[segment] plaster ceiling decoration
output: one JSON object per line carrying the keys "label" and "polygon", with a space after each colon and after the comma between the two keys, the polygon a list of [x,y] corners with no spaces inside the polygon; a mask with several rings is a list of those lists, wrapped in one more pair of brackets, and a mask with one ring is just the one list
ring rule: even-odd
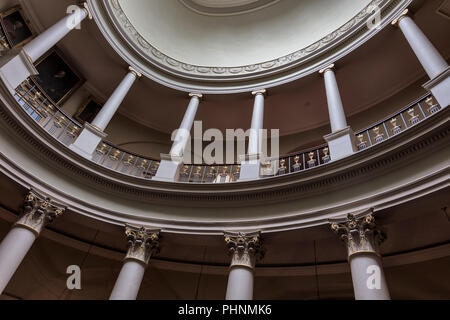
{"label": "plaster ceiling decoration", "polygon": [[247,13],[267,7],[282,0],[178,0],[188,8],[200,14],[219,16],[223,16],[241,14]]}
{"label": "plaster ceiling decoration", "polygon": [[[97,22],[108,40],[124,59],[141,70],[147,77],[178,90],[187,91],[201,91],[205,93],[228,93],[245,92],[257,88],[268,88],[292,81],[317,71],[327,64],[334,62],[369,39],[378,32],[380,28],[369,28],[367,21],[373,17],[375,8],[379,8],[382,17],[381,25],[386,25],[409,4],[412,0],[343,0],[331,3],[327,0],[289,0],[277,1],[231,0],[227,1],[207,0],[181,0],[177,1],[145,0],[104,0],[100,1],[88,0]],[[210,16],[197,13],[185,7],[186,1],[209,8],[234,9],[249,5],[258,6],[258,10],[244,14],[229,16]]]}

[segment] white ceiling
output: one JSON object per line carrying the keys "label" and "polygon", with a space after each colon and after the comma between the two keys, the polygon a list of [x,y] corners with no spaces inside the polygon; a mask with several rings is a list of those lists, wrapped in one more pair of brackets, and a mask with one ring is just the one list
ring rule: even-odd
{"label": "white ceiling", "polygon": [[190,0],[193,2],[199,5],[205,6],[208,7],[216,7],[220,8],[229,7],[234,7],[246,5],[250,4],[261,1],[259,0]]}
{"label": "white ceiling", "polygon": [[[236,67],[262,63],[283,57],[310,45],[340,28],[358,14],[369,4],[371,0],[342,0],[338,1],[320,0],[311,1],[307,0],[283,0],[260,10],[241,15],[225,16],[214,16],[202,15],[190,10],[179,1],[153,0],[119,0],[121,8],[134,27],[145,40],[164,54],[169,57],[184,63],[200,66],[227,67]],[[204,5],[228,7],[253,2],[248,0],[230,0],[226,1],[210,0],[196,0],[195,3]]]}

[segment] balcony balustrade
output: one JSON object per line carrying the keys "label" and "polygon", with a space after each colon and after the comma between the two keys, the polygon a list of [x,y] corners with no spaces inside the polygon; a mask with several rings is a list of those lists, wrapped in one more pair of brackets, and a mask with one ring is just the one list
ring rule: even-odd
{"label": "balcony balustrade", "polygon": [[[15,99],[25,112],[49,134],[66,147],[74,142],[82,130],[83,126],[68,115],[56,105],[49,101],[31,79],[27,79],[16,90]],[[410,128],[439,112],[441,108],[431,94],[427,94],[394,114],[356,133],[359,153],[360,152],[400,134]],[[92,162],[119,173],[143,179],[150,180],[155,176],[160,165],[160,160],[147,157],[127,151],[107,141],[102,141],[97,148],[92,158]],[[270,159],[262,164],[262,177],[272,177],[293,174],[323,166],[332,161],[327,144],[325,144],[320,146],[280,157],[279,159]],[[178,181],[182,183],[213,184],[232,183],[239,180],[241,168],[239,163],[232,164],[216,165],[186,164],[181,168]]]}
{"label": "balcony balustrade", "polygon": [[431,94],[427,94],[402,109],[398,112],[370,126],[367,129],[360,131],[356,134],[358,143],[358,150],[361,151],[368,148],[385,141],[399,134],[423,121],[442,109]]}

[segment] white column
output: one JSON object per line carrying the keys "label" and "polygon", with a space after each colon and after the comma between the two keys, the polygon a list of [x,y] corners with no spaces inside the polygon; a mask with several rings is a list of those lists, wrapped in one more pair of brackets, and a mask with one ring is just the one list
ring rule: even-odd
{"label": "white column", "polygon": [[199,93],[189,93],[190,102],[186,111],[184,117],[180,126],[177,130],[173,139],[173,144],[169,154],[161,154],[161,161],[157,172],[153,180],[160,181],[171,182],[178,181],[180,174],[180,170],[183,165],[183,159],[185,151],[191,138],[191,131],[193,126],[200,102],[203,97],[203,95]]}
{"label": "white column", "polygon": [[15,89],[24,81],[29,77],[38,73],[33,63],[37,61],[40,57],[50,49],[79,24],[83,20],[90,15],[89,14],[86,3],[83,8],[79,8],[71,14],[67,16],[35,38],[21,49],[14,49],[9,51],[4,55],[0,57],[0,77],[6,85],[10,92],[14,94]]}
{"label": "white column", "polygon": [[248,150],[247,155],[245,155],[245,159],[241,159],[241,164],[240,181],[258,180],[261,176],[261,161],[264,157],[262,147],[263,140],[262,131],[264,127],[264,111],[265,97],[268,92],[264,89],[262,90],[251,92],[254,97],[254,103],[251,126],[250,130]]}
{"label": "white column", "polygon": [[132,226],[126,226],[126,232],[128,247],[128,251],[126,256],[120,273],[110,297],[110,300],[136,300],[146,268],[152,255],[157,252],[159,245],[159,230],[150,230],[143,227],[140,228]]}
{"label": "white column", "polygon": [[28,229],[20,227],[14,227],[3,240],[0,245],[0,294],[2,293],[24,258],[33,244],[36,238],[36,234]]}
{"label": "white column", "polygon": [[23,48],[33,63],[36,61],[49,50],[61,40],[72,30],[76,28],[89,14],[87,7],[86,6],[77,10],[62,19],[54,25],[42,33],[26,45]]}
{"label": "white column", "polygon": [[412,18],[408,16],[409,12],[407,8],[400,16],[392,22],[393,25],[397,25],[400,29],[423,67],[431,80],[422,86],[432,93],[443,109],[450,104],[450,67],[446,61],[427,37],[415,23]]}
{"label": "white column", "polygon": [[[348,256],[348,260],[350,265],[355,296],[355,300],[390,300],[390,296],[380,256],[378,252],[378,246],[385,240],[385,235],[376,227],[374,217],[370,214],[357,219],[354,215],[348,215],[348,219],[332,222],[332,230],[337,233],[346,244]],[[360,215],[362,215],[373,212],[371,210]]]}
{"label": "white column", "polygon": [[335,65],[333,64],[319,71],[320,74],[323,74],[324,79],[331,128],[332,133],[324,137],[328,144],[330,152],[331,160],[334,161],[344,158],[351,155],[356,152],[356,137],[350,126],[348,126],[342,101],[338,86],[334,69]]}
{"label": "white column", "polygon": [[0,244],[0,294],[3,292],[10,280],[14,274],[43,228],[57,217],[63,213],[64,209],[48,200],[32,192],[27,197],[24,204],[24,212],[23,214]]}
{"label": "white column", "polygon": [[257,259],[262,258],[263,254],[261,243],[260,232],[256,233],[225,233],[225,241],[232,257],[232,261],[230,267],[226,296],[226,300],[253,300],[254,274],[255,265]]}
{"label": "white column", "polygon": [[141,77],[141,74],[133,68],[129,66],[129,71],[128,73],[115,90],[91,124],[85,123],[83,130],[73,144],[69,146],[71,150],[88,159],[91,159],[95,150],[101,141],[107,136],[104,132],[131,88],[137,79]]}
{"label": "white column", "polygon": [[432,79],[449,68],[447,63],[427,37],[408,15],[408,10],[405,10],[400,17],[393,21],[393,25],[398,25],[408,42],[417,57],[430,78]]}
{"label": "white column", "polygon": [[169,154],[178,157],[182,157],[188,143],[190,139],[190,135],[195,119],[196,115],[200,102],[202,98],[202,94],[192,93],[189,95],[191,99],[181,124],[178,130],[177,130],[173,145]]}
{"label": "white column", "polygon": [[255,98],[252,119],[249,140],[248,155],[257,155],[261,153],[262,149],[262,139],[261,130],[263,129],[264,115],[264,107],[266,90],[259,90],[261,91],[256,91],[252,93]]}
{"label": "white column", "polygon": [[[361,253],[357,254],[354,254],[348,258],[351,270],[353,284],[355,297],[356,300],[391,300],[381,260],[381,259],[377,254],[371,253]],[[376,289],[378,285],[380,289]]]}
{"label": "white column", "polygon": [[326,93],[328,105],[329,115],[332,131],[333,133],[344,129],[348,127],[344,110],[334,70],[334,63],[328,67],[320,71],[323,73],[325,82]]}
{"label": "white column", "polygon": [[108,100],[104,105],[101,110],[95,118],[92,123],[93,126],[97,128],[101,131],[104,131],[116,113],[118,109],[129,92],[135,82],[142,75],[132,67],[129,67],[129,72],[114,91]]}

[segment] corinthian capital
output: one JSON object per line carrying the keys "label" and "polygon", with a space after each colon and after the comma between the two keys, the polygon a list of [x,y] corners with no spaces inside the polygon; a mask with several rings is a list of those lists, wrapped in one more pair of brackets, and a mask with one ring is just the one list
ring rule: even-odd
{"label": "corinthian capital", "polygon": [[15,226],[19,226],[30,230],[38,236],[44,227],[54,221],[58,217],[64,213],[65,207],[55,202],[50,199],[43,196],[34,191],[30,191],[30,193],[26,197],[24,202],[23,211]]}
{"label": "corinthian capital", "polygon": [[137,227],[128,225],[125,232],[127,239],[128,251],[125,260],[129,259],[136,260],[143,263],[147,265],[152,255],[158,253],[159,247],[159,230],[154,230],[148,229],[144,227]]}
{"label": "corinthian capital", "polygon": [[229,253],[232,257],[231,267],[237,266],[241,266],[253,269],[255,268],[256,261],[263,258],[264,252],[262,246],[262,242],[260,232],[248,233],[239,233],[229,232],[224,234]]}
{"label": "corinthian capital", "polygon": [[370,209],[370,214],[358,218],[351,214],[348,215],[347,219],[343,220],[337,220],[332,223],[331,227],[334,232],[340,236],[341,240],[343,240],[347,246],[348,256],[350,257],[355,254],[362,253],[373,253],[378,254],[378,247],[386,238],[385,234],[380,230],[377,227],[375,223],[375,219],[372,214]]}

